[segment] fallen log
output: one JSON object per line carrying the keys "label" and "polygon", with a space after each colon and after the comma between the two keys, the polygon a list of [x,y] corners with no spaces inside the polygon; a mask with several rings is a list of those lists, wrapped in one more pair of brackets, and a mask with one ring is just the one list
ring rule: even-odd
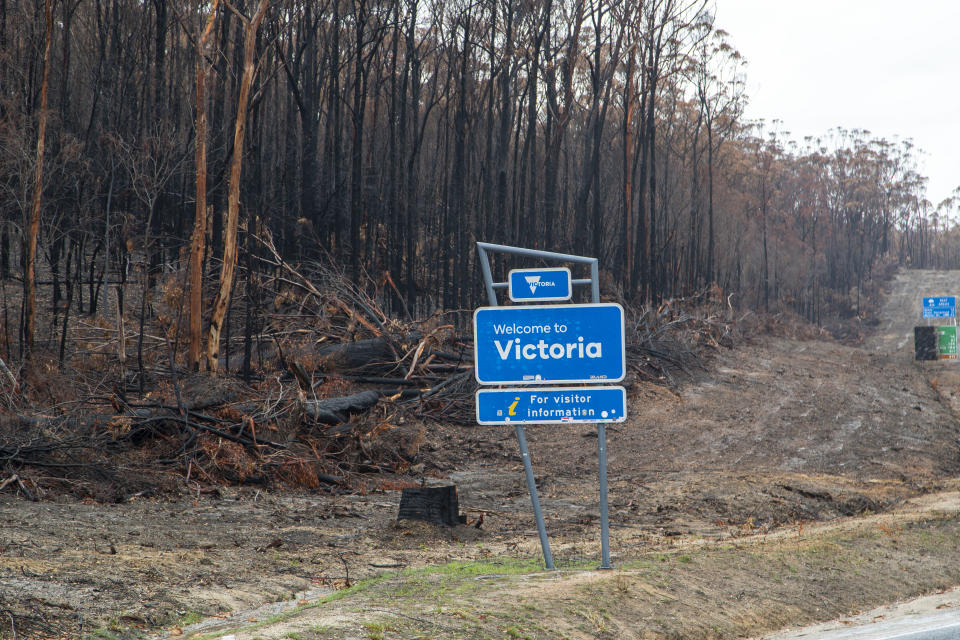
{"label": "fallen log", "polygon": [[373,407],[379,399],[380,395],[377,391],[364,391],[350,396],[313,401],[309,399],[303,403],[306,414],[318,422],[329,425],[336,425],[348,421],[351,415],[364,412]]}
{"label": "fallen log", "polygon": [[398,356],[391,342],[384,338],[373,338],[344,343],[322,346],[317,349],[318,363],[318,370],[327,373],[341,371],[349,371],[357,373],[376,374],[382,374],[396,369]]}
{"label": "fallen log", "polygon": [[341,485],[341,486],[345,485],[345,481],[342,477],[334,475],[322,473],[316,473],[316,476],[319,481],[331,484]]}

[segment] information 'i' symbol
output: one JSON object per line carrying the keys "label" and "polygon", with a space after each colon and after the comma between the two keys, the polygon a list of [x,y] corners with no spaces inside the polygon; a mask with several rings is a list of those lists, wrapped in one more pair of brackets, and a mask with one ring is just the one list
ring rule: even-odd
{"label": "information 'i' symbol", "polygon": [[510,406],[509,404],[508,415],[513,416],[517,415],[516,414],[516,407],[519,402],[520,398],[516,396],[514,401]]}

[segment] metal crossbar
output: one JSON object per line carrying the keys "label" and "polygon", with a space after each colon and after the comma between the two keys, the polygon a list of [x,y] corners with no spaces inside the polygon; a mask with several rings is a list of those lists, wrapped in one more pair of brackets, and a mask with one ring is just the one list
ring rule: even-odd
{"label": "metal crossbar", "polygon": [[495,282],[491,274],[489,253],[502,253],[549,260],[582,264],[590,265],[591,276],[589,279],[578,279],[572,280],[572,285],[591,285],[591,295],[593,303],[600,303],[599,288],[598,258],[588,257],[488,243],[476,242],[485,286],[487,294],[489,306],[499,306],[496,290],[508,288],[509,282]]}

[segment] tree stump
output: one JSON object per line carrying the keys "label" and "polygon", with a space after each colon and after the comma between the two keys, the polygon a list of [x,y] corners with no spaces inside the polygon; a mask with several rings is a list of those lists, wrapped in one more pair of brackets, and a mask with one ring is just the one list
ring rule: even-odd
{"label": "tree stump", "polygon": [[437,487],[403,488],[397,520],[412,519],[450,526],[466,523],[466,516],[460,515],[459,511],[457,491],[454,485]]}

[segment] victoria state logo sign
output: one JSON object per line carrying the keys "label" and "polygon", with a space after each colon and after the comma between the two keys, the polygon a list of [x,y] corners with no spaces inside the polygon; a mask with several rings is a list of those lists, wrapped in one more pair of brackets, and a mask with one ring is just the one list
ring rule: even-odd
{"label": "victoria state logo sign", "polygon": [[509,292],[511,300],[516,301],[535,300],[540,301],[562,301],[569,300],[572,294],[572,282],[569,268],[542,268],[540,269],[515,269],[510,272],[509,281]]}
{"label": "victoria state logo sign", "polygon": [[545,281],[541,280],[542,276],[540,275],[530,275],[524,277],[529,287],[532,295],[536,295],[538,288],[555,288],[559,285],[554,281]]}

